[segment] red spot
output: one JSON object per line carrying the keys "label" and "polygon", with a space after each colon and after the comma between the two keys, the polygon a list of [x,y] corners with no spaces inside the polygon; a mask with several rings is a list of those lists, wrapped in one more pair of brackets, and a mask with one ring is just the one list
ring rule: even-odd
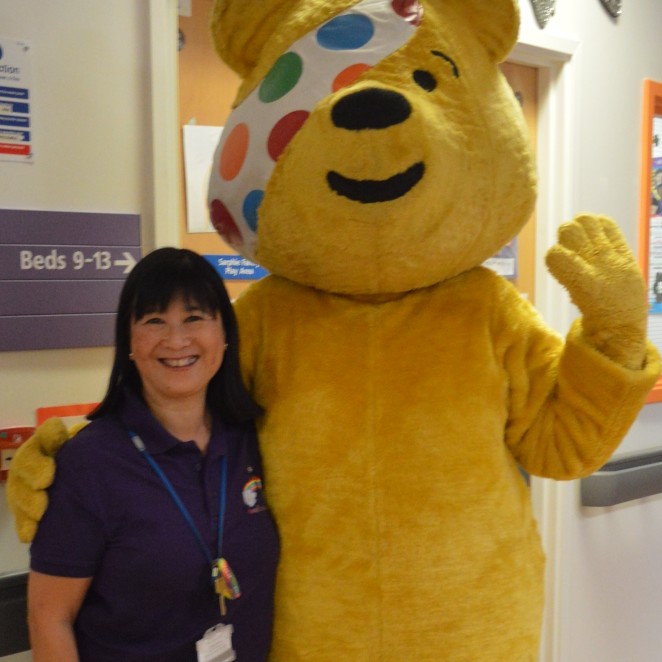
{"label": "red spot", "polygon": [[301,110],[291,112],[278,121],[270,133],[267,144],[268,153],[271,158],[276,161],[301,127],[309,116],[309,112]]}
{"label": "red spot", "polygon": [[355,64],[348,67],[339,73],[333,81],[332,90],[335,92],[343,88],[348,87],[354,83],[362,74],[371,69],[371,65],[359,63],[360,64]]}
{"label": "red spot", "polygon": [[249,139],[249,130],[246,124],[241,123],[233,128],[225,143],[220,157],[219,166],[219,175],[226,181],[231,181],[238,175],[245,161],[248,149]]}
{"label": "red spot", "polygon": [[234,247],[240,247],[243,243],[243,239],[240,231],[236,224],[232,215],[224,204],[219,199],[213,199],[210,204],[210,216],[212,224],[216,230],[223,238],[227,243]]}
{"label": "red spot", "polygon": [[423,8],[419,0],[392,0],[392,7],[396,14],[402,17],[416,27],[420,25],[423,15]]}

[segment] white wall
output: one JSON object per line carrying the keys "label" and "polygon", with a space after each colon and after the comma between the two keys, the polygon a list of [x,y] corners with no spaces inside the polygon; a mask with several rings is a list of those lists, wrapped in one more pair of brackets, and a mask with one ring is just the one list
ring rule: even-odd
{"label": "white wall", "polygon": [[[141,213],[146,237],[152,233],[152,168],[150,82],[149,2],[131,0],[48,0],[0,0],[0,33],[2,37],[30,41],[31,49],[32,132],[35,155],[33,164],[0,162],[0,208],[23,209]],[[0,353],[0,426],[33,425],[36,407],[94,401],[103,395],[111,359],[110,348]],[[0,485],[0,572],[27,567],[27,548],[17,542],[4,497],[4,485]]]}
{"label": "white wall", "polygon": [[[641,148],[642,85],[645,78],[662,81],[662,40],[660,34],[662,3],[658,0],[623,1],[623,13],[616,21],[609,16],[599,0],[558,0],[556,13],[542,33],[550,38],[557,37],[576,41],[578,45],[565,73],[572,79],[570,107],[566,116],[572,147],[562,168],[571,174],[567,180],[569,205],[573,213],[588,210],[607,214],[617,219],[631,245],[636,251],[638,236],[638,206]],[[659,558],[662,547],[662,496],[652,497],[611,508],[581,508],[578,481],[556,486],[557,537],[550,561],[556,564],[556,621],[545,662],[659,662],[662,658],[662,629],[658,620],[662,609],[662,575]],[[662,446],[662,404],[648,405],[622,444],[617,454]],[[559,306],[548,306],[543,312],[550,323],[563,331],[574,312],[565,298]],[[529,0],[521,0],[523,35],[540,33]]]}

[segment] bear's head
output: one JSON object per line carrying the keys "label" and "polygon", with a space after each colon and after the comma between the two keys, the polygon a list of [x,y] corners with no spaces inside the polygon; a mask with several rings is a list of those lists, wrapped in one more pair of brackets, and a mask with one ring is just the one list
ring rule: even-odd
{"label": "bear's head", "polygon": [[535,196],[534,173],[520,108],[498,67],[516,41],[519,15],[516,0],[216,0],[211,27],[219,54],[244,80],[217,150],[210,185],[210,211],[215,227],[232,246],[273,273],[321,290],[354,295],[386,295],[400,293],[438,283],[482,263],[515,236],[532,212]]}

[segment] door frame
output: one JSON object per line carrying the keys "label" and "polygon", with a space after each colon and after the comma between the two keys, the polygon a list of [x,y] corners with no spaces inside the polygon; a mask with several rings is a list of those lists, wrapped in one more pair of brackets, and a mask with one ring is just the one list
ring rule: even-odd
{"label": "door frame", "polygon": [[153,204],[153,229],[151,245],[145,246],[146,250],[164,246],[179,246],[180,186],[179,109],[178,74],[178,0],[149,0],[149,10],[151,93],[152,164],[154,197]]}
{"label": "door frame", "polygon": [[[536,307],[547,323],[561,333],[566,333],[572,321],[572,308],[569,304],[567,293],[544,268],[544,259],[547,249],[556,242],[556,232],[559,224],[571,219],[577,208],[577,192],[575,188],[573,129],[576,125],[575,81],[578,64],[578,41],[547,34],[541,31],[525,31],[521,33],[517,44],[508,58],[509,61],[538,68],[538,120],[537,153],[538,195],[536,207],[535,265],[535,277]],[[562,519],[564,491],[557,481],[531,477],[532,502],[547,560],[545,571],[545,606],[539,662],[560,662],[560,655],[561,555]]]}

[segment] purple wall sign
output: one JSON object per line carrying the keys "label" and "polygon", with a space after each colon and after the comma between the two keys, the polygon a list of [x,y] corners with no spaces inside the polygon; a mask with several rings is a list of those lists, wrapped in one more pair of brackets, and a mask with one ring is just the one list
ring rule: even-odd
{"label": "purple wall sign", "polygon": [[0,351],[109,346],[113,344],[115,312],[120,291],[127,274],[140,258],[140,216],[132,214],[119,214],[14,210],[0,210]]}

